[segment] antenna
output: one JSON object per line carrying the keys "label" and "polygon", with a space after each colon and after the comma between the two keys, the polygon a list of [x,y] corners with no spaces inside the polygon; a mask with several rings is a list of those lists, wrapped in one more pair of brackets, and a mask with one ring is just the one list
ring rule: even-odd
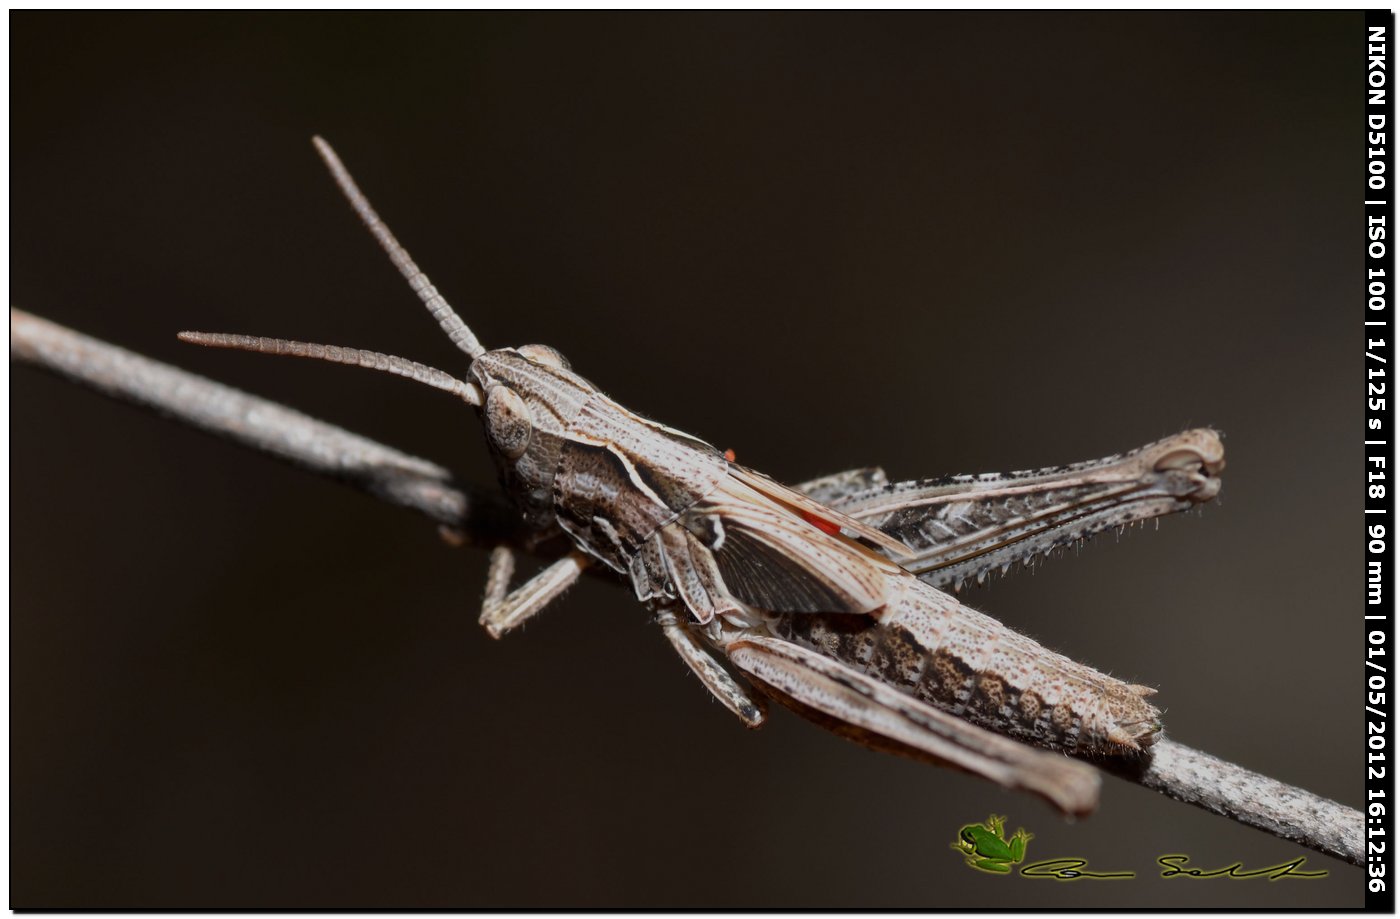
{"label": "antenna", "polygon": [[441,295],[380,218],[330,145],[319,136],[313,136],[312,142],[342,192],[364,224],[455,345],[474,359],[485,350],[466,324]]}
{"label": "antenna", "polygon": [[230,334],[185,331],[178,334],[180,341],[204,346],[308,358],[374,369],[409,379],[455,395],[474,406],[482,405],[482,395],[479,387],[472,383],[458,379],[443,371],[399,357],[371,351],[281,339]]}

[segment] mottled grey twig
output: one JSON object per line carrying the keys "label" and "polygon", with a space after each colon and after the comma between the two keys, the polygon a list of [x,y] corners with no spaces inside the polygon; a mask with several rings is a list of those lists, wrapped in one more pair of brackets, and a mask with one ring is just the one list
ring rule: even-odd
{"label": "mottled grey twig", "polygon": [[480,491],[456,484],[448,470],[278,404],[92,338],[12,307],[11,312],[11,357],[48,369],[69,379],[284,460],[308,470],[344,481],[391,503],[414,509],[478,543],[523,542],[525,537],[503,498],[494,491]]}
{"label": "mottled grey twig", "polygon": [[[456,485],[447,470],[277,404],[141,356],[11,308],[11,357],[38,366],[117,398],[129,401],[321,474],[347,482],[389,502],[411,508],[483,545],[507,541],[526,546],[530,541],[500,496]],[[1360,812],[1163,738],[1151,748],[1151,755],[1134,764],[1095,761],[1102,769],[1167,795],[1354,864],[1363,865],[1364,819]]]}
{"label": "mottled grey twig", "polygon": [[1357,865],[1364,864],[1365,828],[1362,812],[1233,764],[1164,737],[1150,748],[1150,754],[1138,763],[1126,764],[1094,760],[1100,768],[1168,796]]}

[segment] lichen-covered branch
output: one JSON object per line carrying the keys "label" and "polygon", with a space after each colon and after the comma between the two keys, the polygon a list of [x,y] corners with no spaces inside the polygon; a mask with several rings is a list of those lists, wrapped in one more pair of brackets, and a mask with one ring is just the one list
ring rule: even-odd
{"label": "lichen-covered branch", "polygon": [[[391,503],[417,510],[476,544],[506,542],[529,547],[529,535],[523,532],[500,496],[456,484],[446,469],[277,404],[141,356],[11,308],[11,358],[43,368],[77,382],[313,471],[348,483]],[[1151,755],[1133,764],[1096,761],[1100,768],[1169,796],[1357,865],[1363,864],[1364,818],[1360,812],[1163,738],[1151,748]]]}

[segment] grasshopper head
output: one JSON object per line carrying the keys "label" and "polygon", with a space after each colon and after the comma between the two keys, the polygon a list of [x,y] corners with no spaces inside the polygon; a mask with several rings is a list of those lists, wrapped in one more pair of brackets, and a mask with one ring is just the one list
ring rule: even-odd
{"label": "grasshopper head", "polygon": [[538,435],[562,437],[594,390],[589,384],[571,372],[567,361],[554,349],[540,344],[484,351],[473,362],[469,373],[483,394],[482,413],[488,441],[494,452],[511,461],[521,459]]}
{"label": "grasshopper head", "polygon": [[596,388],[570,370],[567,360],[555,349],[542,345],[528,345],[485,351],[474,358],[469,375],[482,392],[481,414],[488,444],[496,460],[506,490],[520,502],[528,514],[546,514],[552,503],[553,479],[566,434]]}

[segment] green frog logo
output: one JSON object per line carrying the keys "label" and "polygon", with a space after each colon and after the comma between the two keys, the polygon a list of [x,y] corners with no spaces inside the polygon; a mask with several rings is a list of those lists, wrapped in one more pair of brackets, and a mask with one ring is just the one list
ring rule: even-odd
{"label": "green frog logo", "polygon": [[951,847],[962,853],[969,867],[989,873],[1009,874],[1014,866],[1024,860],[1027,844],[1034,836],[1019,827],[1008,841],[1005,837],[1004,826],[1006,817],[991,815],[985,823],[966,825],[959,830],[958,839]]}

